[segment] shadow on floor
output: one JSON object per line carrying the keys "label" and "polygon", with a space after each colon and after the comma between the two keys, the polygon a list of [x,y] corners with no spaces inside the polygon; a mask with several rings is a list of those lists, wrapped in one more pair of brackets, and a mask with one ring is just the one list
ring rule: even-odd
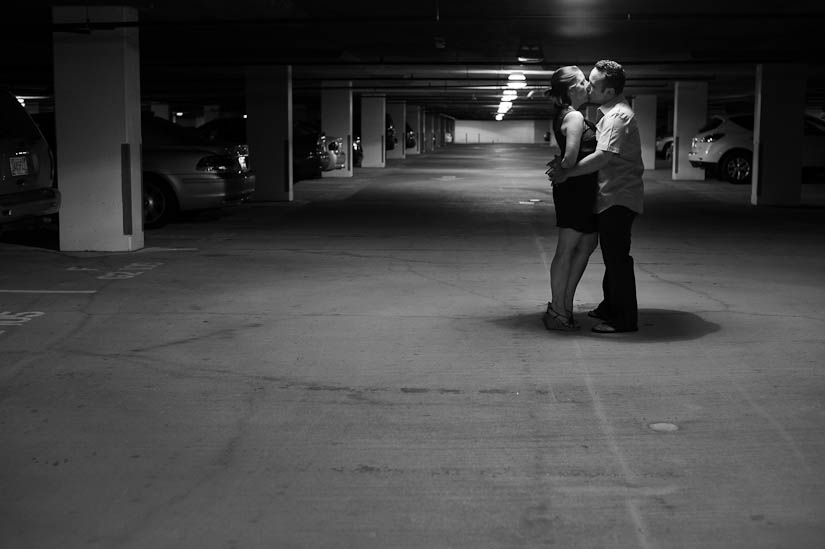
{"label": "shadow on floor", "polygon": [[542,311],[526,314],[520,314],[497,318],[492,321],[504,327],[522,331],[545,332],[549,335],[559,337],[576,337],[599,338],[636,343],[643,342],[661,342],[695,340],[720,330],[720,325],[706,321],[696,314],[683,311],[652,309],[640,309],[639,314],[639,331],[634,333],[612,334],[597,334],[589,331],[599,321],[587,317],[585,313],[576,313],[575,318],[581,325],[582,329],[577,332],[567,332],[547,331],[541,321]]}
{"label": "shadow on floor", "polygon": [[59,232],[56,224],[31,223],[29,224],[18,223],[7,227],[3,227],[0,231],[0,242],[23,246],[42,248],[56,251],[59,250]]}

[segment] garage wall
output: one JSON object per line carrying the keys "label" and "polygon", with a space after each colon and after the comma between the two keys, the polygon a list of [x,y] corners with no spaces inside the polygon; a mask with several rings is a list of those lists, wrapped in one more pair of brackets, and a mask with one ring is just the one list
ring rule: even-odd
{"label": "garage wall", "polygon": [[453,141],[456,144],[501,143],[544,143],[543,136],[550,126],[550,120],[510,120],[495,121],[455,120],[455,133]]}

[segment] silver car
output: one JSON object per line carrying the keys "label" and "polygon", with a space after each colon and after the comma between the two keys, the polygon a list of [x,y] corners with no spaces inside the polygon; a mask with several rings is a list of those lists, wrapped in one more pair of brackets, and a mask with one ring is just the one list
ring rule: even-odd
{"label": "silver car", "polygon": [[54,185],[54,163],[49,144],[27,112],[13,95],[5,90],[0,90],[0,217],[0,224],[4,225],[28,218],[49,217],[59,212],[61,197]]}
{"label": "silver car", "polygon": [[[688,157],[692,166],[702,168],[734,184],[751,182],[753,166],[754,115],[749,113],[724,116],[712,116],[693,139]],[[825,170],[825,121],[806,113],[804,119],[802,146],[800,157],[802,165],[803,177],[818,176]]]}
{"label": "silver car", "polygon": [[[155,116],[148,112],[142,115],[143,224],[146,229],[158,228],[175,219],[180,212],[216,209],[226,206],[236,205],[249,200],[255,189],[255,177],[248,160],[248,147],[244,145],[224,146],[211,143],[195,130],[181,126]],[[33,117],[54,148],[55,144],[55,120],[53,112],[38,113]]]}
{"label": "silver car", "polygon": [[225,146],[213,144],[192,128],[186,128],[155,116],[145,115],[142,120],[143,162],[143,197],[144,227],[153,228],[161,226],[173,219],[179,212],[212,209],[239,204],[249,200],[255,189],[255,177],[249,162],[248,146],[244,144]]}

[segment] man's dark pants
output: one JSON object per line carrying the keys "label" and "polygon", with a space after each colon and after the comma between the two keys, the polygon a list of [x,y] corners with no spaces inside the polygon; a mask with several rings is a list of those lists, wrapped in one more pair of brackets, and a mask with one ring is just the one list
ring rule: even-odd
{"label": "man's dark pants", "polygon": [[597,309],[598,313],[609,324],[618,331],[633,331],[637,330],[638,312],[633,258],[630,256],[631,228],[637,213],[623,206],[613,206],[598,214],[598,223],[599,241],[605,267],[603,286],[604,299]]}

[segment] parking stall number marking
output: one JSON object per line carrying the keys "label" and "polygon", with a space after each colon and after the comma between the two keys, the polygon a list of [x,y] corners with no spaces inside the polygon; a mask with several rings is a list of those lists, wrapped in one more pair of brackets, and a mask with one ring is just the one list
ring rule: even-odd
{"label": "parking stall number marking", "polygon": [[[19,326],[28,322],[45,314],[44,312],[36,311],[32,311],[15,313],[8,311],[0,312],[0,327],[12,327]],[[6,330],[0,329],[0,335],[4,334]]]}
{"label": "parking stall number marking", "polygon": [[133,263],[126,266],[121,270],[107,273],[96,278],[104,280],[120,280],[133,278],[163,265],[162,261],[157,263]]}

